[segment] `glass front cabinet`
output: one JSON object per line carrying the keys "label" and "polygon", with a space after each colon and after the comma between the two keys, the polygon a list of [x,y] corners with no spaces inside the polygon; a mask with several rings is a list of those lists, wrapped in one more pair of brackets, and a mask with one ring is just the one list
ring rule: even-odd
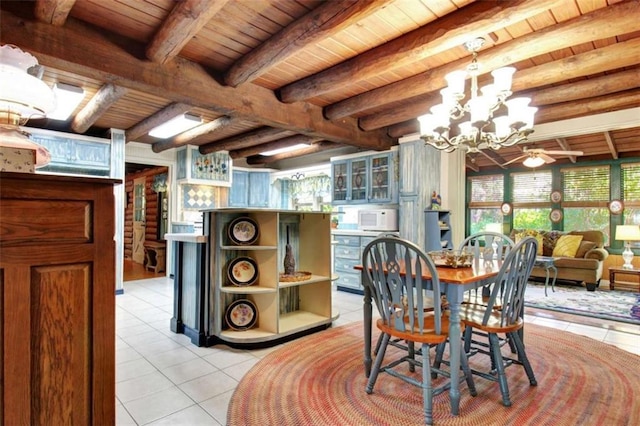
{"label": "glass front cabinet", "polygon": [[396,150],[383,153],[342,160],[332,161],[332,192],[334,205],[346,204],[383,203],[397,203],[397,187],[398,183],[396,163],[398,159]]}

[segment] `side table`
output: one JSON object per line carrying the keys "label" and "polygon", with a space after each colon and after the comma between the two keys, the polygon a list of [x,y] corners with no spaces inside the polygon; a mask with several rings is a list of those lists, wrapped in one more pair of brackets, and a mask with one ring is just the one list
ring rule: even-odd
{"label": "side table", "polygon": [[148,241],[144,243],[144,247],[146,256],[145,262],[145,266],[147,270],[151,270],[157,273],[164,271],[166,262],[165,257],[166,247],[166,243],[158,241]]}
{"label": "side table", "polygon": [[540,267],[545,269],[546,276],[545,283],[545,296],[547,296],[547,288],[549,283],[550,275],[550,270],[554,271],[553,279],[551,285],[552,291],[555,292],[555,284],[557,276],[557,269],[554,263],[554,258],[549,256],[537,256],[534,265],[536,267]]}
{"label": "side table", "polygon": [[615,290],[615,275],[617,274],[630,275],[634,275],[639,277],[639,292],[640,290],[640,269],[626,269],[619,267],[609,267],[609,286],[610,290]]}

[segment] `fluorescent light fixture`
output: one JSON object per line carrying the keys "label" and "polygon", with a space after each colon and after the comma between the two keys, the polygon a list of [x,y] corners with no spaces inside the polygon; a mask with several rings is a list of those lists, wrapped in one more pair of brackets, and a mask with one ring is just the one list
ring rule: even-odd
{"label": "fluorescent light fixture", "polygon": [[294,151],[310,146],[309,144],[299,143],[301,144],[297,144],[286,147],[273,150],[269,151],[261,152],[260,155],[267,156],[271,156],[282,153]]}
{"label": "fluorescent light fixture", "polygon": [[165,139],[173,136],[195,127],[201,124],[203,120],[199,116],[187,113],[185,113],[175,117],[160,125],[152,129],[148,134],[153,137]]}
{"label": "fluorescent light fixture", "polygon": [[523,165],[527,167],[533,168],[541,166],[545,164],[545,160],[543,158],[536,156],[532,156],[534,157],[529,157],[524,160]]}
{"label": "fluorescent light fixture", "polygon": [[72,114],[84,98],[84,90],[80,87],[75,86],[63,83],[55,83],[53,89],[56,106],[54,110],[46,114],[46,118],[57,120],[67,120]]}

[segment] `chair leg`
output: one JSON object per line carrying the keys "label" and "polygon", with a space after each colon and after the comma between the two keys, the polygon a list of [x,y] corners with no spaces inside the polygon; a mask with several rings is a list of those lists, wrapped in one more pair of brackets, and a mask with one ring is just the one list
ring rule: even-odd
{"label": "chair leg", "polygon": [[422,353],[422,372],[423,402],[425,419],[425,423],[428,425],[433,425],[433,405],[432,407],[433,391],[431,382],[430,353],[428,344],[423,344],[421,349]]}
{"label": "chair leg", "polygon": [[390,338],[390,334],[382,333],[380,341],[381,344],[377,354],[375,360],[372,370],[369,377],[365,391],[369,394],[373,393],[373,389],[377,379],[385,354]]}
{"label": "chair leg", "polygon": [[[446,341],[442,343],[437,345],[436,349],[436,353],[433,366],[434,368],[439,369],[442,363],[444,353],[446,345]],[[438,378],[437,377],[437,373],[433,372],[432,372],[431,377],[434,379]]]}
{"label": "chair leg", "polygon": [[471,350],[472,333],[473,329],[472,327],[468,326],[466,326],[464,332],[464,343],[463,347],[466,354],[469,354]]}
{"label": "chair leg", "polygon": [[509,333],[511,340],[513,340],[517,348],[517,352],[519,355],[519,359],[522,364],[529,379],[531,385],[536,387],[537,383],[533,370],[527,357],[523,342],[521,341],[520,336],[517,332],[512,332],[514,333]]}
{"label": "chair leg", "polygon": [[503,405],[508,407],[512,405],[510,400],[508,387],[502,355],[500,349],[500,343],[497,334],[489,332],[490,350],[498,377],[497,377],[500,387]]}
{"label": "chair leg", "polygon": [[[470,392],[473,397],[477,396],[477,391],[476,391],[472,373],[469,366],[467,354],[465,352],[463,348],[461,348],[460,361],[461,367],[465,376],[466,382]],[[453,381],[453,371],[452,374],[452,379]]]}
{"label": "chair leg", "polygon": [[[414,342],[408,341],[407,344],[408,350],[408,354],[409,358],[414,359],[415,359],[415,346]],[[411,372],[415,372],[415,366],[413,363],[409,363],[409,371]]]}

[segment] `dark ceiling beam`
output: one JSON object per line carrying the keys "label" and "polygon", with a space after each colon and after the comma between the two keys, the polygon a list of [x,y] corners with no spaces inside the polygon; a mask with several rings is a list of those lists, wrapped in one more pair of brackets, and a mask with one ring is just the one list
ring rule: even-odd
{"label": "dark ceiling beam", "polygon": [[[479,59],[484,70],[488,71],[527,59],[584,43],[616,36],[622,33],[631,33],[637,30],[637,17],[640,13],[640,2],[633,1],[614,4],[580,16],[576,18],[530,33],[489,49],[480,52]],[[337,120],[343,117],[356,115],[368,110],[379,109],[383,106],[441,90],[446,84],[444,77],[451,71],[465,69],[471,58],[463,58],[458,60],[414,76],[352,97],[325,107],[324,115],[331,120]],[[521,90],[528,89],[523,86]]]}
{"label": "dark ceiling beam", "polygon": [[172,103],[156,113],[148,117],[125,131],[125,138],[127,143],[133,141],[142,136],[147,134],[152,129],[179,115],[189,111],[192,107],[191,105],[183,103]]}
{"label": "dark ceiling beam", "polygon": [[163,97],[173,102],[189,103],[194,106],[236,118],[271,127],[275,127],[356,147],[377,150],[389,149],[393,141],[384,131],[366,132],[359,130],[357,120],[350,118],[335,123],[324,119],[321,108],[307,103],[283,104],[277,100],[272,90],[249,84],[233,88],[219,84],[202,66],[179,57],[164,64],[159,64],[138,58],[130,53],[135,50],[133,41],[125,46],[115,42],[107,35],[70,17],[64,27],[60,28],[22,18],[2,10],[2,31],[0,35],[0,43],[17,45],[37,57],[41,65],[95,79],[112,82],[119,86],[143,92],[161,93]]}
{"label": "dark ceiling beam", "polygon": [[75,116],[71,122],[71,129],[77,133],[84,133],[119,99],[127,93],[128,89],[117,86],[111,83],[107,83],[98,90],[98,91],[90,100]]}
{"label": "dark ceiling beam", "polygon": [[152,145],[153,152],[158,153],[167,150],[185,145],[196,139],[209,134],[217,132],[231,125],[234,121],[231,117],[224,116],[216,119],[193,128],[179,134],[165,141],[157,142]]}
{"label": "dark ceiling beam", "polygon": [[226,84],[235,87],[245,82],[254,80],[264,74],[272,67],[292,56],[309,45],[331,37],[349,26],[353,25],[353,21],[359,21],[365,18],[390,4],[393,0],[334,0],[324,2],[301,18],[289,25],[235,62],[227,72],[224,78]]}
{"label": "dark ceiling beam", "polygon": [[146,51],[147,58],[157,63],[165,63],[178,55],[184,47],[211,19],[216,14],[222,9],[229,0],[201,1],[203,0],[182,0],[177,2],[154,36]]}
{"label": "dark ceiling beam", "polygon": [[299,144],[312,144],[320,141],[320,139],[302,135],[295,135],[289,137],[266,143],[241,149],[232,150],[228,153],[232,159],[243,158],[249,157],[260,153],[288,147]]}
{"label": "dark ceiling beam", "polygon": [[246,160],[248,165],[262,165],[274,163],[282,160],[289,159],[333,149],[341,148],[343,145],[332,143],[334,142],[322,141],[305,148],[298,150],[285,153],[268,156],[256,155],[248,157]]}
{"label": "dark ceiling beam", "polygon": [[558,0],[533,1],[529,0],[520,0],[505,2],[492,0],[488,1],[475,2],[469,5],[438,19],[434,23],[425,25],[413,31],[316,74],[285,86],[279,91],[282,102],[294,102],[310,99],[345,87],[353,83],[353,76],[357,75],[359,80],[366,80],[390,71],[409,67],[416,62],[450,49],[456,48],[475,38],[500,29],[507,25],[521,21],[546,11],[557,4]]}
{"label": "dark ceiling beam", "polygon": [[224,150],[231,151],[259,145],[293,135],[294,133],[290,131],[276,128],[263,127],[258,129],[203,145],[199,146],[199,151],[202,155]]}
{"label": "dark ceiling beam", "polygon": [[500,167],[500,168],[505,169],[504,163],[506,163],[506,160],[495,152],[489,149],[485,150],[480,150],[480,154],[481,154],[491,161],[493,163]]}
{"label": "dark ceiling beam", "polygon": [[34,7],[34,14],[38,20],[55,26],[63,26],[65,23],[70,12],[77,0],[36,0]]}

